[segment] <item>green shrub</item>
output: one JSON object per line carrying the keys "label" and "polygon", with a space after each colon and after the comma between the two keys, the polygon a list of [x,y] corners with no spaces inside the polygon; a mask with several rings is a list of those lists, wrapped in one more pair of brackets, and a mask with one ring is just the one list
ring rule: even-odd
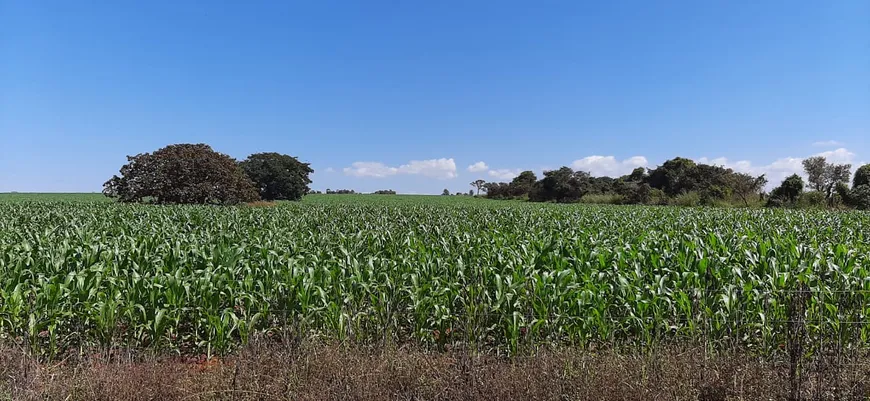
{"label": "green shrub", "polygon": [[870,210],[870,185],[859,185],[851,190],[849,194],[849,205],[855,208],[862,210]]}
{"label": "green shrub", "polygon": [[660,189],[654,188],[650,190],[648,204],[655,205],[666,205],[669,203],[669,199],[665,193]]}
{"label": "green shrub", "polygon": [[824,194],[818,191],[813,191],[804,193],[799,197],[797,202],[797,206],[803,208],[824,208],[826,204],[826,200]]}
{"label": "green shrub", "polygon": [[670,204],[678,206],[698,206],[702,204],[700,195],[696,192],[692,191],[692,192],[683,193],[678,195],[671,200]]}

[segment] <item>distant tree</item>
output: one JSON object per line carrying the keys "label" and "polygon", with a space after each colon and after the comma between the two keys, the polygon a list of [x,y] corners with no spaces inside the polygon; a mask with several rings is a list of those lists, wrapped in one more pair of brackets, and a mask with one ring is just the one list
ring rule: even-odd
{"label": "distant tree", "polygon": [[764,174],[760,176],[756,177],[743,173],[733,173],[728,175],[728,186],[732,189],[732,193],[738,197],[743,201],[745,206],[749,206],[749,199],[757,197],[767,183],[768,182]]}
{"label": "distant tree", "polygon": [[626,181],[619,179],[614,184],[616,189],[615,192],[623,197],[623,202],[627,204],[645,204],[651,201],[652,188],[647,184],[634,181]]}
{"label": "distant tree", "polygon": [[518,176],[513,179],[509,185],[510,196],[517,197],[527,196],[532,190],[537,180],[536,175],[531,171],[523,171]]}
{"label": "distant tree", "polygon": [[681,193],[694,189],[694,185],[691,174],[696,165],[692,160],[684,158],[678,157],[667,161],[655,169],[649,171],[646,181],[652,188],[660,189],[670,196],[674,196]]}
{"label": "distant tree", "polygon": [[442,193],[442,195],[447,196],[451,195],[450,194],[450,191],[448,189],[444,189]]}
{"label": "distant tree", "polygon": [[207,144],[177,144],[164,147],[152,153],[145,153],[127,157],[128,163],[121,167],[119,176],[115,175],[104,184],[103,192],[106,196],[116,198],[123,202],[140,202],[147,201],[164,204],[233,204],[258,200],[259,196],[253,182],[246,175],[233,158],[215,151]]}
{"label": "distant tree", "polygon": [[475,180],[471,182],[471,186],[477,189],[477,194],[480,195],[480,190],[483,189],[484,185],[486,185],[486,181],[482,180]]}
{"label": "distant tree", "polygon": [[477,192],[478,196],[480,191],[482,189],[483,189],[486,183],[487,182],[482,179],[478,179],[470,183],[472,187],[476,188]]}
{"label": "distant tree", "polygon": [[336,190],[327,189],[326,194],[356,194],[355,190],[351,189],[350,190],[346,189],[342,189]]}
{"label": "distant tree", "polygon": [[853,180],[852,187],[855,188],[864,185],[870,185],[870,164],[865,164],[857,169],[854,175]]}
{"label": "distant tree", "polygon": [[534,189],[530,195],[530,200],[535,201],[552,201],[562,203],[574,202],[578,201],[587,193],[589,184],[590,177],[588,173],[581,171],[574,172],[571,168],[564,166],[557,170],[543,172],[545,177],[536,183]]}
{"label": "distant tree", "polygon": [[614,192],[618,192],[617,188],[621,185],[616,180],[610,177],[590,177],[588,192],[591,194],[605,194]]}
{"label": "distant tree", "polygon": [[473,196],[475,195],[474,190],[469,190],[468,195],[469,196]]}
{"label": "distant tree", "polygon": [[811,185],[813,189],[822,193],[828,202],[829,206],[833,206],[835,199],[836,188],[839,183],[848,183],[851,173],[851,164],[839,164],[828,163],[824,157],[820,156],[816,156],[805,159],[802,163]]}
{"label": "distant tree", "polygon": [[396,193],[396,191],[390,189],[388,190],[378,190],[374,192],[374,194],[383,195],[395,195]]}
{"label": "distant tree", "polygon": [[803,192],[804,188],[804,182],[802,178],[795,173],[784,180],[779,187],[777,187],[771,192],[768,204],[769,206],[773,206],[787,202],[792,203],[796,202]]}
{"label": "distant tree", "polygon": [[496,199],[504,199],[510,197],[509,190],[509,184],[501,182],[489,182],[484,185],[484,190],[485,188],[487,198]]}
{"label": "distant tree", "polygon": [[810,186],[813,190],[823,192],[825,185],[825,172],[827,164],[825,157],[819,156],[803,159],[802,164],[807,175]]}
{"label": "distant tree", "polygon": [[647,175],[647,171],[646,168],[642,167],[636,167],[632,172],[627,178],[627,181],[637,182],[641,182],[645,179]]}
{"label": "distant tree", "polygon": [[270,152],[268,153],[256,153],[251,155],[245,160],[240,163],[242,169],[258,188],[260,197],[266,200],[298,200],[309,191],[308,185],[311,181],[308,175],[314,172],[308,163],[302,163],[297,158],[282,154]]}

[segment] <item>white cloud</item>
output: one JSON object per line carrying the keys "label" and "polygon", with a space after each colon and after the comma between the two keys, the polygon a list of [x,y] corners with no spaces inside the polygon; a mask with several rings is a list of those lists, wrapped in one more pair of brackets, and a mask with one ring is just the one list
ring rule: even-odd
{"label": "white cloud", "polygon": [[453,159],[441,158],[439,159],[434,159],[418,161],[412,161],[407,164],[403,165],[398,168],[398,172],[402,174],[418,174],[429,177],[442,179],[457,178],[456,165]]}
{"label": "white cloud", "polygon": [[399,174],[420,175],[427,177],[441,179],[448,179],[457,177],[456,166],[453,159],[441,158],[442,159],[418,160],[413,160],[398,167],[391,167],[379,162],[354,162],[351,166],[343,169],[344,174],[357,177],[369,177],[382,178]]}
{"label": "white cloud", "polygon": [[343,170],[346,175],[361,177],[372,177],[381,178],[394,175],[397,173],[398,169],[393,167],[389,167],[379,162],[355,162],[349,167],[345,167]]}
{"label": "white cloud", "polygon": [[844,148],[840,148],[833,150],[819,153],[817,156],[822,156],[826,158],[828,162],[836,163],[838,164],[853,163],[855,154],[852,152]]}
{"label": "white cloud", "polygon": [[826,141],[818,141],[813,143],[812,146],[819,147],[827,147],[840,146],[844,144],[840,142],[835,140],[828,140]]}
{"label": "white cloud", "polygon": [[482,161],[480,161],[468,166],[467,170],[470,172],[482,172],[487,171],[489,167]]}
{"label": "white cloud", "polygon": [[490,170],[489,173],[490,176],[503,180],[510,180],[519,175],[522,170],[518,169],[496,169],[494,170]]}
{"label": "white cloud", "polygon": [[331,167],[327,167],[325,170],[326,173],[331,173],[335,172],[335,169]]}
{"label": "white cloud", "polygon": [[631,173],[632,170],[638,167],[648,167],[648,160],[642,156],[636,156],[620,161],[613,156],[605,156],[593,155],[575,161],[570,164],[573,169],[587,172],[594,176],[600,176],[619,177]]}

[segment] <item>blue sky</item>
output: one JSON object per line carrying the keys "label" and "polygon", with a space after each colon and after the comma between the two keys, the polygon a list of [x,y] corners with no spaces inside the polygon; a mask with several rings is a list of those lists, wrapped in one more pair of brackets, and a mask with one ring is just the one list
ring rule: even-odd
{"label": "blue sky", "polygon": [[467,190],[472,179],[504,180],[522,169],[540,170],[567,165],[602,174],[620,174],[639,164],[652,167],[675,155],[705,160],[778,179],[800,168],[800,159],[817,153],[855,164],[870,160],[870,3],[865,0],[813,1],[512,2],[278,1],[271,2],[95,1],[91,2],[0,0],[0,191],[98,191],[131,154],[152,151],[170,143],[203,142],[240,160],[255,151],[274,151],[294,155],[314,166],[314,188],[392,189],[415,193]]}

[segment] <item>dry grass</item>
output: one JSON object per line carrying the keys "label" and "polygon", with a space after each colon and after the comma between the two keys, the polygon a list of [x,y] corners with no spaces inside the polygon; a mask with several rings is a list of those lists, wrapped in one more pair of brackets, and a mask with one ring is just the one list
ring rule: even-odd
{"label": "dry grass", "polygon": [[249,207],[260,208],[265,208],[274,207],[278,205],[278,203],[277,202],[269,201],[254,201],[256,202],[251,202],[245,203],[245,206]]}
{"label": "dry grass", "polygon": [[[0,398],[21,400],[398,400],[768,400],[788,399],[788,366],[737,354],[707,358],[698,350],[670,350],[653,354],[622,354],[611,351],[597,353],[577,350],[545,351],[513,359],[455,351],[435,352],[407,349],[378,350],[334,345],[266,345],[249,347],[226,359],[184,360],[177,358],[147,358],[136,361],[92,357],[51,365],[38,363],[16,350],[4,349],[0,354]],[[808,370],[800,387],[803,399],[866,399],[869,363],[860,368],[841,369],[837,380],[820,380],[820,376]]]}

